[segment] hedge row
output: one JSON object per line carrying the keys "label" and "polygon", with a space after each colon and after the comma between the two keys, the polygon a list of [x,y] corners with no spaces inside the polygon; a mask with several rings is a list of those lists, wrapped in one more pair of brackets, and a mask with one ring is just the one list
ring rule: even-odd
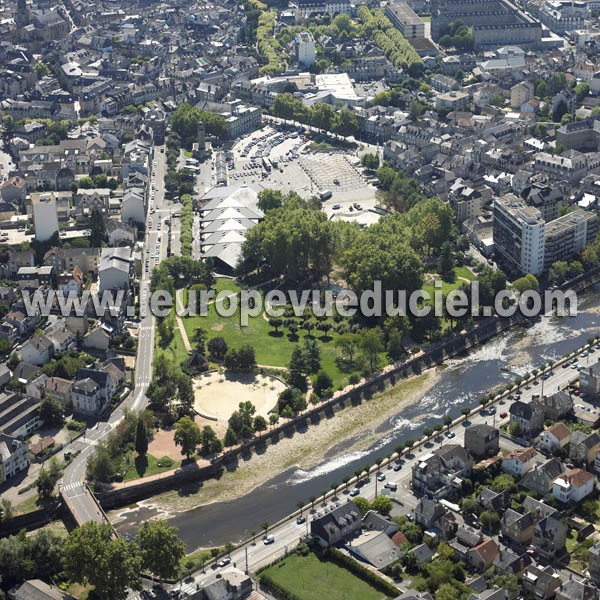
{"label": "hedge row", "polygon": [[341,567],[346,569],[363,581],[370,585],[378,591],[383,593],[395,599],[399,594],[399,590],[389,582],[383,579],[367,568],[349,556],[335,548],[331,547],[322,552],[324,557]]}
{"label": "hedge row", "polygon": [[259,576],[259,581],[261,586],[266,591],[273,594],[278,600],[301,600],[297,595],[282,586],[271,578],[268,574],[264,573]]}

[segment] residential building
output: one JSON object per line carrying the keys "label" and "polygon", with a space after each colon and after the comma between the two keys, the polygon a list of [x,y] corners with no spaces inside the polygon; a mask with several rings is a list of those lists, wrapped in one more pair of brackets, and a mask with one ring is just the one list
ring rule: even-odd
{"label": "residential building", "polygon": [[554,155],[544,152],[540,152],[536,155],[535,162],[535,166],[536,172],[543,173],[552,181],[560,181],[564,180],[572,185],[576,185],[588,173],[589,167],[588,161],[585,155],[575,150],[568,150],[559,155]]}
{"label": "residential building", "polygon": [[594,586],[590,585],[586,580],[581,581],[576,579],[569,579],[568,581],[562,582],[560,588],[556,590],[555,600],[598,600],[599,596],[598,589]]}
{"label": "residential building", "polygon": [[243,572],[235,567],[226,567],[228,568],[217,573],[213,573],[205,579],[200,589],[189,596],[192,600],[245,600],[249,599],[253,591],[253,587],[251,578]]}
{"label": "residential building", "polygon": [[28,448],[27,444],[20,440],[4,433],[0,433],[0,484],[22,471],[27,469],[29,465],[29,461]]}
{"label": "residential building", "polygon": [[543,431],[539,438],[538,447],[545,452],[553,452],[561,449],[570,443],[571,437],[571,431],[564,423],[560,422],[555,424]]}
{"label": "residential building", "polygon": [[323,547],[327,547],[349,538],[361,529],[361,517],[360,512],[354,503],[348,502],[321,516],[312,519],[310,525],[312,535]]}
{"label": "residential building", "polygon": [[538,276],[544,270],[544,237],[545,223],[539,210],[529,206],[522,200],[510,193],[497,199],[494,203],[493,235],[495,250],[510,271],[522,274],[530,273]]}
{"label": "residential building", "polygon": [[480,489],[477,495],[477,501],[483,509],[495,512],[502,514],[510,505],[511,500],[509,491],[505,489],[499,492],[496,492],[486,487]]}
{"label": "residential building", "polygon": [[47,363],[54,355],[54,345],[45,335],[40,333],[24,343],[20,350],[17,352],[22,361],[35,366],[40,366]]}
{"label": "residential building", "polygon": [[535,524],[532,544],[536,553],[547,560],[552,560],[564,553],[566,546],[566,541],[568,530],[567,525],[554,515],[552,515],[541,519]]}
{"label": "residential building", "polygon": [[515,553],[510,548],[504,547],[506,548],[501,548],[495,561],[494,562],[494,568],[498,574],[504,574],[509,573],[521,577],[526,569],[532,562],[528,554],[524,553],[520,555]]}
{"label": "residential building", "polygon": [[580,254],[585,247],[595,240],[598,228],[597,218],[596,214],[578,208],[546,224],[544,235],[544,268],[549,269],[555,261],[569,261]]}
{"label": "residential building", "polygon": [[456,531],[457,527],[456,518],[453,513],[436,500],[432,500],[426,497],[423,497],[419,499],[415,508],[415,522],[423,526],[425,530],[436,530],[441,532],[442,537],[448,539],[452,537]]}
{"label": "residential building", "polygon": [[519,108],[534,97],[535,93],[535,89],[533,83],[526,80],[527,81],[520,82],[511,87],[510,93],[511,92],[510,102],[512,108]]}
{"label": "residential building", "polygon": [[543,409],[539,402],[533,401],[527,403],[517,400],[511,404],[509,409],[510,421],[510,426],[518,426],[519,436],[530,437],[537,435],[542,430],[544,420]]}
{"label": "residential building", "polygon": [[526,571],[522,580],[523,589],[534,598],[541,600],[548,600],[554,597],[557,589],[561,584],[561,579],[550,566],[542,567],[531,565]]}
{"label": "residential building", "polygon": [[436,498],[444,498],[458,493],[462,486],[461,476],[467,476],[471,473],[472,459],[466,450],[461,445],[449,444],[423,456],[420,461],[412,467],[412,488],[415,493],[432,495]]}
{"label": "residential building", "polygon": [[115,248],[102,248],[101,255],[99,273],[100,284],[99,287],[99,295],[108,290],[128,290],[130,281],[133,270],[133,260],[130,246]]}
{"label": "residential building", "polygon": [[597,432],[585,433],[581,430],[577,430],[572,433],[569,449],[569,457],[575,464],[583,466],[593,464],[596,454],[600,448],[600,436]]}
{"label": "residential building", "polygon": [[598,400],[600,393],[600,361],[591,366],[582,368],[580,372],[580,380],[579,384],[581,393],[593,400]]}
{"label": "residential building", "polygon": [[362,529],[365,531],[377,531],[384,532],[387,536],[391,537],[399,530],[399,526],[388,517],[382,515],[370,509],[363,518],[362,523]]}
{"label": "residential building", "polygon": [[564,470],[561,461],[556,458],[552,458],[539,465],[537,465],[525,475],[519,483],[523,488],[534,491],[541,496],[545,496],[552,488],[554,480],[562,474]]}
{"label": "residential building", "polygon": [[555,421],[566,418],[572,415],[573,411],[573,401],[568,390],[561,390],[549,396],[543,396],[541,400],[544,417],[546,420]]}
{"label": "residential building", "polygon": [[589,550],[589,555],[588,570],[591,580],[596,584],[600,583],[600,542],[596,542]]}
{"label": "residential building", "polygon": [[522,514],[510,508],[505,511],[501,519],[501,526],[502,534],[514,543],[524,545],[529,544],[533,537],[533,533],[535,522],[533,515],[529,511]]}
{"label": "residential building", "polygon": [[578,468],[569,471],[557,478],[554,482],[552,492],[555,498],[560,502],[564,504],[576,504],[594,492],[595,488],[596,480],[595,476],[588,472]]}
{"label": "residential building", "polygon": [[467,564],[472,568],[480,572],[484,572],[492,566],[498,555],[499,547],[495,541],[491,539],[485,539],[484,541],[469,550],[467,554]]}
{"label": "residential building", "polygon": [[33,219],[35,230],[35,237],[37,241],[44,242],[48,240],[57,233],[59,228],[58,223],[58,217],[56,201],[53,192],[46,192],[42,193],[36,193],[32,194],[32,203]]}
{"label": "residential building", "polygon": [[301,66],[308,67],[312,66],[315,62],[316,58],[316,46],[314,38],[310,32],[307,31],[298,33],[295,37],[295,41],[296,59]]}
{"label": "residential building", "polygon": [[50,585],[43,581],[38,579],[32,579],[24,582],[8,596],[13,600],[75,600],[75,597],[68,593],[53,585]]}
{"label": "residential building", "polygon": [[80,368],[77,373],[76,377],[71,390],[71,394],[74,411],[83,415],[98,416],[103,413],[109,405],[112,397],[116,390],[115,385],[107,371],[95,369]]}
{"label": "residential building", "polygon": [[486,424],[478,424],[470,426],[465,429],[464,442],[465,449],[476,459],[481,459],[496,455],[499,450],[499,442],[500,434],[499,430]]}

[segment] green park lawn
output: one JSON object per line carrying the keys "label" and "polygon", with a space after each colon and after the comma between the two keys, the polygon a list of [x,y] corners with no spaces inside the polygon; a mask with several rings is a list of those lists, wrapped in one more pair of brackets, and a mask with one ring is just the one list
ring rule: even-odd
{"label": "green park lawn", "polygon": [[[465,279],[472,281],[475,279],[475,275],[465,266],[463,266],[454,268],[455,280],[452,284],[443,280],[441,290],[443,295],[446,296],[451,291],[460,288],[465,283]],[[427,284],[423,286],[423,290],[428,292],[433,299],[436,289],[434,285]]]}
{"label": "green park lawn", "polygon": [[145,462],[136,456],[134,460],[132,456],[131,464],[123,479],[125,481],[129,481],[137,479],[141,477],[146,477],[167,471],[180,466],[181,463],[173,460],[167,457],[157,458],[150,454],[146,454],[146,462]]}
{"label": "green park lawn", "polygon": [[[303,344],[308,332],[302,329],[298,330],[297,338],[290,336],[287,328],[281,328],[277,334],[262,315],[249,318],[246,326],[241,325],[239,312],[230,317],[224,317],[218,314],[215,304],[210,304],[206,315],[183,318],[183,323],[191,343],[196,329],[200,327],[206,331],[208,339],[219,336],[224,338],[229,348],[237,349],[248,344],[254,346],[257,364],[275,367],[287,367],[296,344]],[[331,376],[335,388],[346,385],[350,374],[339,371],[335,361],[337,354],[334,341],[340,336],[331,330],[326,334],[316,329],[310,333],[318,342],[321,353],[321,368]],[[166,351],[179,362],[186,354],[176,328],[176,335]],[[215,284],[216,290],[238,292],[240,287],[230,279],[218,278]],[[385,354],[381,353],[381,362],[385,365]]]}
{"label": "green park lawn", "polygon": [[382,594],[346,570],[328,561],[321,561],[314,553],[304,557],[296,554],[292,554],[264,571],[277,583],[294,594],[300,600],[351,600],[381,600]]}

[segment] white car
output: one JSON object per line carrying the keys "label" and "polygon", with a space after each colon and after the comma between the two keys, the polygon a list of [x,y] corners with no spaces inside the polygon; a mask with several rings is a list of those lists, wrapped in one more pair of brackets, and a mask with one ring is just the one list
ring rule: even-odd
{"label": "white car", "polygon": [[271,534],[267,535],[263,538],[263,542],[266,546],[267,545],[274,543],[275,539],[273,535]]}

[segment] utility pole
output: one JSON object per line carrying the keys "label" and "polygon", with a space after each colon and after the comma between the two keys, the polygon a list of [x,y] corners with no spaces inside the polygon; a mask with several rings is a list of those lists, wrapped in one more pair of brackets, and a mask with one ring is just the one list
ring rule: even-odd
{"label": "utility pole", "polygon": [[245,570],[245,574],[248,575],[248,549],[246,545],[245,547],[245,563],[246,565]]}

